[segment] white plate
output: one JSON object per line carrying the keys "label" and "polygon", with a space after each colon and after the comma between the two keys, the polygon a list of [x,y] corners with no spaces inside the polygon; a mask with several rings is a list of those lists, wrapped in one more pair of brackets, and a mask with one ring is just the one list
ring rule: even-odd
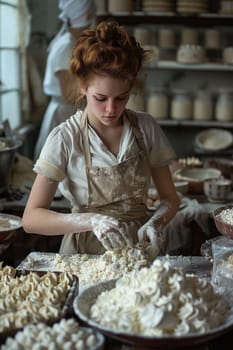
{"label": "white plate", "polygon": [[211,128],[210,129],[204,130],[197,134],[195,138],[195,145],[201,149],[208,151],[219,151],[227,148],[233,145],[233,136],[231,132],[223,129]]}
{"label": "white plate", "polygon": [[3,232],[10,232],[8,231],[16,230],[22,227],[22,225],[21,218],[17,216],[8,214],[0,213],[0,235],[2,231]]}

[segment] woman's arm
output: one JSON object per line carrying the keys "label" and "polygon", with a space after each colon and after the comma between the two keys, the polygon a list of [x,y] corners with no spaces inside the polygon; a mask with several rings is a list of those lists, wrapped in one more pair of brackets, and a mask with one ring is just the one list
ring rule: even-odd
{"label": "woman's arm", "polygon": [[51,180],[45,176],[41,175],[37,175],[30,193],[24,212],[22,220],[23,226],[25,231],[29,233],[35,233],[47,235],[58,235],[62,234],[75,232],[76,225],[73,214],[69,214],[59,213],[50,209],[51,204],[58,186],[58,182]]}
{"label": "woman's arm", "polygon": [[129,234],[124,224],[120,221],[113,217],[95,213],[59,213],[49,209],[59,182],[50,179],[42,175],[37,175],[34,183],[27,203],[24,212],[22,220],[24,231],[30,233],[35,233],[45,235],[61,235],[79,232],[92,231],[101,242],[105,248],[110,250],[116,248],[126,245],[131,246],[133,245],[132,239]]}

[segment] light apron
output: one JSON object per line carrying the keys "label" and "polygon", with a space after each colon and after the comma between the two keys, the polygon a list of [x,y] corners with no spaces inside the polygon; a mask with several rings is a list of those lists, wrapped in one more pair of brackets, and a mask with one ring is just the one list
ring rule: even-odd
{"label": "light apron", "polygon": [[[151,175],[149,163],[142,135],[137,124],[137,117],[131,112],[127,111],[126,117],[129,119],[130,123],[133,127],[133,133],[137,142],[138,151],[132,156],[120,163],[113,166],[105,167],[97,167],[91,165],[91,161],[90,148],[88,136],[88,122],[86,109],[82,115],[81,124],[81,130],[83,141],[83,145],[88,185],[88,203],[82,212],[89,212],[98,213],[115,217],[128,223],[134,242],[137,242],[137,229],[149,219],[147,209],[144,203],[150,182]],[[68,234],[64,235],[60,250],[60,253],[69,254],[81,253],[94,254],[101,254],[105,252],[105,249],[92,231],[87,232]],[[79,212],[74,207],[73,212]]]}

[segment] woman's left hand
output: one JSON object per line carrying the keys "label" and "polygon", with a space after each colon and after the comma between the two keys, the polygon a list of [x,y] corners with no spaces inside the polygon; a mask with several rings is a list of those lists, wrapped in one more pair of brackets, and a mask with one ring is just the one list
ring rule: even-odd
{"label": "woman's left hand", "polygon": [[157,207],[153,216],[139,229],[137,233],[139,242],[142,242],[148,240],[151,244],[151,254],[155,256],[154,257],[158,255],[162,247],[164,242],[163,243],[162,227],[163,229],[165,222],[166,224],[166,215],[169,211],[170,205],[166,200],[160,202],[159,206]]}

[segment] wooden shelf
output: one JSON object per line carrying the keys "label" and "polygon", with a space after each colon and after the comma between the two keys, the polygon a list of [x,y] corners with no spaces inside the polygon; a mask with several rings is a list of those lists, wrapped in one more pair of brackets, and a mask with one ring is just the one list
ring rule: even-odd
{"label": "wooden shelf", "polygon": [[233,73],[233,65],[229,64],[219,63],[209,62],[197,64],[183,64],[178,62],[172,61],[165,61],[159,60],[144,66],[145,69],[162,69],[167,70],[165,69],[174,70],[188,70],[209,71],[216,71],[227,72],[232,71]]}
{"label": "wooden shelf", "polygon": [[209,121],[205,121],[199,120],[201,121],[193,120],[178,120],[166,119],[162,120],[157,119],[158,124],[159,124],[162,126],[171,127],[178,126],[183,127],[181,126],[188,127],[207,127],[212,128],[210,127],[219,128],[233,128],[233,121],[231,122],[217,121],[213,120]]}
{"label": "wooden shelf", "polygon": [[182,15],[175,13],[160,13],[130,12],[124,12],[120,13],[97,13],[97,21],[99,22],[113,18],[115,20],[120,24],[126,25],[130,25],[149,24],[159,25],[159,24],[182,25],[198,27],[203,26],[211,27],[220,26],[228,26],[232,27],[233,23],[233,15],[223,15],[216,13],[211,13],[196,15]]}

